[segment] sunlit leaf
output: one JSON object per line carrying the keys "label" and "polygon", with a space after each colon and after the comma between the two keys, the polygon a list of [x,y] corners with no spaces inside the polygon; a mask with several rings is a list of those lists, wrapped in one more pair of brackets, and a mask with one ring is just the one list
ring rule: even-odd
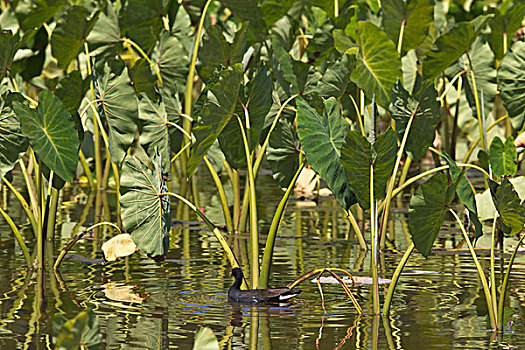
{"label": "sunlit leaf", "polygon": [[39,103],[36,110],[31,109],[16,100],[13,104],[14,109],[21,123],[21,127],[23,134],[27,136],[31,145],[37,156],[41,158],[43,163],[52,170],[65,181],[69,182],[73,182],[73,174],[77,168],[78,160],[78,150],[80,145],[77,132],[74,122],[65,105],[54,94],[47,90],[43,90],[39,95]]}
{"label": "sunlit leaf", "polygon": [[183,93],[188,73],[188,66],[189,58],[178,38],[172,35],[167,31],[161,31],[158,42],[153,53],[152,60],[158,67],[162,79],[163,87],[166,87],[173,92]]}
{"label": "sunlit leaf", "polygon": [[193,350],[219,350],[220,348],[219,343],[211,328],[207,327],[203,327],[198,330],[195,336],[194,344],[193,346]]}
{"label": "sunlit leaf", "polygon": [[108,55],[115,54],[121,46],[120,37],[120,30],[118,17],[113,4],[111,1],[107,1],[106,5],[100,14],[93,28],[90,32],[86,40],[87,40],[92,55]]}
{"label": "sunlit leaf", "polygon": [[97,104],[102,119],[107,123],[110,151],[112,162],[119,164],[123,161],[127,150],[133,141],[136,128],[136,123],[138,112],[136,97],[135,92],[129,81],[126,68],[119,74],[114,73],[107,63],[104,68],[103,75],[97,78],[96,90],[99,101]]}
{"label": "sunlit leaf", "polygon": [[134,253],[137,249],[136,245],[129,234],[123,233],[124,234],[119,234],[113,237],[107,241],[103,243],[101,248],[103,252],[106,261],[114,261],[118,258],[128,256]]}
{"label": "sunlit leaf", "polygon": [[120,185],[120,197],[122,224],[140,250],[152,257],[165,256],[169,248],[169,229],[171,223],[169,205],[169,197],[164,194],[168,191],[163,179],[160,155],[156,154],[153,160],[153,170],[151,170],[136,157],[127,155],[122,166]]}
{"label": "sunlit leaf", "polygon": [[494,175],[500,177],[505,175],[509,175],[511,176],[515,174],[517,170],[517,153],[516,148],[514,145],[514,139],[510,137],[506,139],[505,143],[498,137],[493,138],[489,148],[488,157],[489,162]]}
{"label": "sunlit leaf", "polygon": [[302,99],[297,99],[297,129],[302,148],[305,153],[308,162],[327,184],[329,189],[333,192],[337,200],[344,209],[348,209],[352,204],[356,203],[355,195],[349,184],[343,167],[340,162],[340,151],[350,125],[342,117],[340,108],[335,98],[332,97],[324,102],[325,106],[324,116],[320,116],[307,102]]}
{"label": "sunlit leaf", "polygon": [[392,87],[401,76],[401,64],[400,59],[393,42],[389,40],[385,33],[373,24],[362,20],[358,25],[359,47],[359,51],[356,67],[352,72],[351,79],[356,83],[359,88],[363,89],[367,97],[371,100],[375,93],[377,104],[385,108],[389,105]]}

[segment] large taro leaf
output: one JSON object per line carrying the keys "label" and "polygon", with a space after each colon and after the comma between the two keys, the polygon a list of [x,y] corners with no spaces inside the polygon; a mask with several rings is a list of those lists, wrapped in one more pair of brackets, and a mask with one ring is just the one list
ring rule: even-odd
{"label": "large taro leaf", "polygon": [[502,177],[500,176],[508,175],[512,176],[516,173],[517,169],[517,153],[513,137],[508,137],[504,144],[500,138],[496,136],[492,141],[489,149],[488,156],[491,168],[495,176]]}
{"label": "large taro leaf", "polygon": [[162,80],[162,86],[167,88],[174,93],[178,92],[183,93],[186,82],[186,78],[188,74],[188,66],[189,58],[182,44],[176,36],[172,35],[167,31],[161,31],[158,42],[153,53],[152,60],[158,67]]}
{"label": "large taro leaf", "polygon": [[105,8],[100,14],[93,28],[90,32],[86,40],[87,40],[92,55],[109,55],[118,51],[121,46],[120,37],[120,29],[118,20],[118,16],[111,1],[107,1]]}
{"label": "large taro leaf", "polygon": [[19,39],[18,34],[14,36],[10,30],[0,30],[0,79],[4,79],[3,78],[11,67],[12,62],[16,52],[17,52],[19,45]]}
{"label": "large taro leaf", "polygon": [[77,113],[81,103],[84,97],[89,86],[89,81],[82,79],[80,71],[73,71],[65,77],[61,79],[54,90],[56,94],[66,106],[70,114]]}
{"label": "large taro leaf", "polygon": [[47,90],[43,90],[39,95],[39,103],[37,109],[33,110],[18,101],[13,102],[13,107],[20,121],[23,134],[27,136],[31,146],[37,155],[45,165],[62,179],[68,182],[72,182],[74,173],[78,164],[78,152],[80,145],[76,128],[73,120],[65,105],[54,94]]}
{"label": "large taro leaf", "polygon": [[521,130],[525,120],[525,71],[523,68],[525,65],[525,42],[521,41],[517,41],[507,53],[502,60],[498,69],[498,87],[504,106],[507,111],[513,127],[516,130]]}
{"label": "large taro leaf", "polygon": [[[270,73],[265,65],[260,65],[253,79],[250,80],[247,85],[242,88],[239,94],[241,98],[242,103],[237,103],[236,108],[236,112],[240,117],[246,132],[249,138],[249,148],[251,152],[259,143],[259,140],[266,116],[272,105],[272,81]],[[237,118],[232,118],[225,127],[219,137],[220,146],[229,164],[233,167],[237,169],[246,164],[246,156],[240,127]],[[249,123],[247,123],[246,118],[248,118]]]}
{"label": "large taro leaf", "polygon": [[54,314],[52,322],[52,343],[55,349],[85,349],[94,350],[100,348],[100,344],[102,343],[102,336],[98,319],[95,313],[91,309],[87,309],[81,312],[71,320],[67,320],[62,314]]}
{"label": "large taro leaf", "polygon": [[405,1],[401,0],[381,0],[381,8],[383,12],[382,21],[384,29],[388,36],[394,43],[398,43],[400,33],[402,24],[404,24],[403,40],[402,45],[402,53],[417,48],[426,37],[426,33],[429,27],[433,23],[434,17],[434,0]]}
{"label": "large taro leaf", "polygon": [[488,41],[497,59],[500,60],[505,56],[504,45],[508,48],[511,44],[515,33],[521,26],[522,21],[525,15],[525,3],[521,2],[515,2],[515,4],[504,13],[500,13],[496,12],[495,16],[488,22],[491,29],[490,33],[488,36]]}
{"label": "large taro leaf", "polygon": [[53,17],[63,6],[67,4],[68,0],[36,0],[30,2],[31,8],[30,12],[26,14],[17,13],[20,23],[21,29],[25,32],[39,27]]}
{"label": "large taro leaf", "polygon": [[70,6],[62,15],[58,21],[51,38],[51,47],[53,56],[57,59],[59,68],[66,69],[71,61],[77,56],[82,49],[86,38],[95,24],[98,16],[98,11],[90,17],[89,13],[83,6]]}
{"label": "large taro leaf", "polygon": [[308,162],[327,184],[342,207],[347,210],[356,202],[355,194],[349,184],[343,167],[340,162],[340,151],[349,128],[348,124],[342,116],[340,108],[335,98],[333,96],[324,102],[325,106],[324,116],[320,116],[307,102],[302,99],[297,100],[297,125],[298,133],[302,148],[305,153]]}
{"label": "large taro leaf", "polygon": [[432,246],[444,222],[447,207],[452,199],[447,198],[447,177],[441,173],[436,173],[427,181],[419,186],[411,198],[408,216],[408,223],[411,236],[415,246],[425,258],[430,255]]}
{"label": "large taro leaf", "polygon": [[379,200],[385,197],[387,184],[392,174],[394,166],[397,150],[397,140],[395,132],[389,127],[386,132],[380,135],[377,139],[374,144],[370,144],[366,138],[356,131],[351,131],[347,134],[344,145],[341,150],[341,162],[346,171],[346,175],[351,186],[355,193],[359,205],[364,209],[370,208],[370,167],[373,166],[374,182],[374,194],[375,200]]}
{"label": "large taro leaf", "polygon": [[276,22],[284,16],[290,9],[294,2],[294,0],[268,0],[261,5],[261,9],[264,15],[264,19],[267,27],[270,27]]}
{"label": "large taro leaf", "polygon": [[439,105],[436,100],[437,94],[433,84],[427,82],[421,88],[413,97],[404,88],[400,81],[393,87],[392,102],[389,109],[393,119],[396,121],[396,129],[399,139],[402,139],[410,118],[414,118],[408,137],[405,150],[413,160],[419,160],[431,145],[435,137],[435,129],[440,120],[439,109]]}
{"label": "large taro leaf", "polygon": [[471,74],[473,73],[475,78],[475,85],[477,89],[478,98],[481,103],[481,96],[483,93],[483,103],[485,115],[488,115],[492,109],[497,91],[497,75],[494,63],[494,56],[488,44],[484,43],[479,36],[472,45],[469,51],[469,56],[472,58],[469,63],[468,57],[464,56],[459,60],[459,69],[467,71],[462,77],[467,99],[472,110],[475,118],[477,118],[477,113],[474,92],[474,81]]}
{"label": "large taro leaf", "polygon": [[469,181],[465,174],[460,169],[455,162],[447,153],[443,153],[442,156],[449,166],[449,170],[451,177],[453,183],[457,182],[459,178],[459,181],[456,188],[456,192],[459,198],[468,210],[470,219],[474,225],[477,240],[483,235],[482,225],[479,219],[478,211],[472,184]]}
{"label": "large taro leaf", "polygon": [[148,51],[155,43],[162,28],[162,17],[165,15],[166,7],[169,3],[168,1],[160,0],[128,0],[123,7],[121,25],[127,36],[138,44],[143,50]]}
{"label": "large taro leaf", "polygon": [[439,37],[427,55],[423,63],[423,75],[424,79],[433,79],[458,59],[466,52],[467,52],[475,38],[475,31],[474,24],[467,22],[459,22],[446,33]]}
{"label": "large taro leaf", "polygon": [[357,61],[356,68],[352,71],[351,78],[359,88],[363,90],[368,98],[371,100],[374,94],[378,105],[387,108],[390,101],[391,88],[401,76],[401,62],[393,42],[388,39],[387,35],[372,23],[365,21],[361,21],[358,25],[358,35],[359,53],[357,57]]}
{"label": "large taro leaf", "polygon": [[196,140],[192,147],[191,155],[189,160],[187,173],[190,175],[194,172],[200,162],[232,117],[235,111],[240,87],[242,82],[243,72],[240,64],[237,64],[221,71],[201,94],[206,94],[199,98],[203,103],[202,107],[194,112],[194,117],[197,118],[197,123],[193,130]]}
{"label": "large taro leaf", "polygon": [[175,132],[179,132],[173,125],[180,121],[180,116],[168,112],[166,107],[164,101],[155,102],[149,98],[144,94],[142,94],[139,103],[139,118],[142,122],[143,126],[140,138],[140,144],[151,158],[155,153],[155,149],[162,155],[162,166],[168,173],[171,169],[170,162],[171,146],[170,148],[171,138],[171,134]]}
{"label": "large taro leaf", "polygon": [[241,21],[248,21],[248,28],[250,33],[256,41],[260,41],[264,39],[264,35],[266,32],[266,27],[263,13],[257,1],[233,0],[223,0],[224,5],[229,8],[232,12],[234,17],[237,18]]}
{"label": "large taro leaf", "polygon": [[179,6],[174,20],[171,28],[171,32],[180,42],[183,46],[185,51],[188,56],[191,52],[193,43],[193,31],[191,19],[189,15],[184,6]]}
{"label": "large taro leaf", "polygon": [[127,155],[123,163],[120,184],[120,195],[119,199],[121,206],[122,224],[140,250],[152,257],[165,256],[169,248],[169,230],[171,222],[168,195],[163,194],[167,192],[162,176],[161,156],[157,153],[153,160],[153,170],[151,170],[136,157]]}
{"label": "large taro leaf", "polygon": [[10,104],[10,96],[4,93],[0,98],[0,180],[7,172],[11,171],[16,163],[26,151],[28,146],[28,141],[21,131],[20,124]]}
{"label": "large taro leaf", "polygon": [[[168,116],[169,121],[178,125],[182,128],[181,106],[177,94],[174,94],[169,91],[165,89],[161,89],[160,93],[162,100],[164,103],[166,112]],[[170,146],[171,152],[178,153],[182,147],[183,133],[177,127],[170,123],[169,131],[170,137]]]}
{"label": "large taro leaf", "polygon": [[299,144],[297,135],[291,122],[285,118],[280,118],[270,136],[269,142],[266,153],[266,157],[273,173],[273,177],[280,187],[287,188],[294,176],[299,166]]}
{"label": "large taro leaf", "polygon": [[493,181],[489,180],[489,186],[493,202],[498,212],[503,224],[502,227],[503,231],[507,234],[513,235],[520,232],[522,230],[525,220],[525,209],[521,203],[521,201],[512,184],[507,178],[504,178],[500,185]]}
{"label": "large taro leaf", "polygon": [[109,141],[109,145],[112,162],[120,165],[124,159],[127,150],[133,141],[136,128],[136,121],[138,112],[135,92],[129,81],[126,68],[118,76],[110,68],[107,63],[104,68],[103,75],[97,78],[97,83],[95,87],[99,101],[97,104],[100,116],[106,122]]}
{"label": "large taro leaf", "polygon": [[233,64],[242,62],[243,57],[246,45],[246,26],[242,26],[236,33],[233,42],[228,42],[224,36],[219,26],[213,26],[208,29],[202,42],[202,46],[199,50],[199,63],[197,67],[199,75],[204,81],[208,81],[211,77],[214,70],[222,65],[222,66],[227,67],[234,65]]}

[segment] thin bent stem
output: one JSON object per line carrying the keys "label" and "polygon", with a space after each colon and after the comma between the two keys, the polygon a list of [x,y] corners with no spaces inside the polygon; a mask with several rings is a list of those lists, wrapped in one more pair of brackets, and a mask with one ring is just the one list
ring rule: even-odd
{"label": "thin bent stem", "polygon": [[490,318],[491,325],[493,329],[497,329],[496,311],[493,306],[492,298],[497,296],[491,295],[490,289],[483,271],[469,237],[460,219],[453,209],[449,209],[455,218],[462,232],[467,245],[476,266],[477,271],[482,284],[485,296]]}
{"label": "thin bent stem", "polygon": [[286,205],[290,196],[293,191],[296,181],[306,162],[301,159],[301,163],[277,207],[272,220],[268,234],[263,256],[260,276],[258,288],[263,289],[268,288],[269,275],[277,232],[279,226],[281,222]]}
{"label": "thin bent stem", "polygon": [[107,225],[111,226],[115,228],[121,233],[120,228],[116,225],[110,222],[99,222],[99,223],[92,225],[82,232],[76,235],[62,250],[60,254],[57,258],[53,267],[54,270],[57,271],[62,261],[69,251],[75,244],[77,242],[84,237],[87,233],[100,226]]}
{"label": "thin bent stem", "polygon": [[251,283],[253,289],[259,284],[259,241],[258,229],[257,210],[255,184],[255,180],[252,161],[252,157],[250,153],[249,146],[244,126],[239,116],[237,114],[237,119],[240,127],[246,156],[248,173],[249,190],[250,210],[250,215],[251,259]]}
{"label": "thin bent stem", "polygon": [[22,206],[27,215],[31,225],[34,233],[38,232],[37,231],[37,224],[35,216],[29,205],[22,195],[20,193],[12,184],[3,177],[2,180],[13,193],[18,200]]}
{"label": "thin bent stem", "polygon": [[385,299],[383,307],[383,315],[388,316],[390,312],[392,300],[398,281],[407,262],[408,262],[409,258],[415,247],[412,241],[396,268],[392,277],[392,280],[389,286]]}
{"label": "thin bent stem", "polygon": [[225,220],[226,226],[228,232],[233,232],[233,229],[231,215],[226,197],[225,191],[219,176],[206,156],[203,157],[203,158],[209,170],[214,182],[218,192],[223,212]]}
{"label": "thin bent stem", "polygon": [[349,220],[352,227],[356,233],[360,246],[364,251],[368,251],[368,246],[365,239],[363,234],[354,216],[350,210],[344,210],[346,215]]}
{"label": "thin bent stem", "polygon": [[511,269],[516,256],[517,252],[525,237],[525,234],[521,236],[521,237],[515,247],[512,254],[508,264],[501,288],[500,296],[498,304],[498,329],[502,330],[503,326],[504,308],[504,304],[508,283],[510,276]]}
{"label": "thin bent stem", "polygon": [[9,215],[1,208],[0,209],[0,213],[4,218],[12,230],[15,236],[16,240],[17,240],[22,251],[27,264],[28,268],[32,268],[31,258],[28,252],[27,247],[16,225]]}
{"label": "thin bent stem", "polygon": [[92,172],[91,171],[88,164],[84,154],[81,149],[80,151],[79,149],[79,158],[83,169],[86,176],[87,177],[90,188],[94,189],[95,187],[95,183]]}

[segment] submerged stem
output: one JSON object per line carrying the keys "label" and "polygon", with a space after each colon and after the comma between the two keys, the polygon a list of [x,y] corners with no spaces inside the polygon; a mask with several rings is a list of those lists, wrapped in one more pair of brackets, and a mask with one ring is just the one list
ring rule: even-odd
{"label": "submerged stem", "polygon": [[415,247],[412,241],[396,268],[392,277],[392,280],[389,286],[385,299],[383,307],[383,315],[387,316],[390,312],[391,305],[393,296],[399,279],[404,268],[409,258]]}

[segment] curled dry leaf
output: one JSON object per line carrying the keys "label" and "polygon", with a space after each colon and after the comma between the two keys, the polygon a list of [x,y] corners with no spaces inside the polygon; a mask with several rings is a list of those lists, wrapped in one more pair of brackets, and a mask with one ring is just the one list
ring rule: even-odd
{"label": "curled dry leaf", "polygon": [[294,190],[296,192],[312,194],[315,188],[319,179],[316,175],[315,171],[313,169],[304,167],[302,170],[298,178],[297,178]]}
{"label": "curled dry leaf", "polygon": [[102,249],[104,253],[104,256],[107,261],[115,261],[119,257],[124,257],[132,254],[139,249],[138,248],[131,238],[130,234],[124,233],[126,234],[119,234],[109,240],[102,245]]}

